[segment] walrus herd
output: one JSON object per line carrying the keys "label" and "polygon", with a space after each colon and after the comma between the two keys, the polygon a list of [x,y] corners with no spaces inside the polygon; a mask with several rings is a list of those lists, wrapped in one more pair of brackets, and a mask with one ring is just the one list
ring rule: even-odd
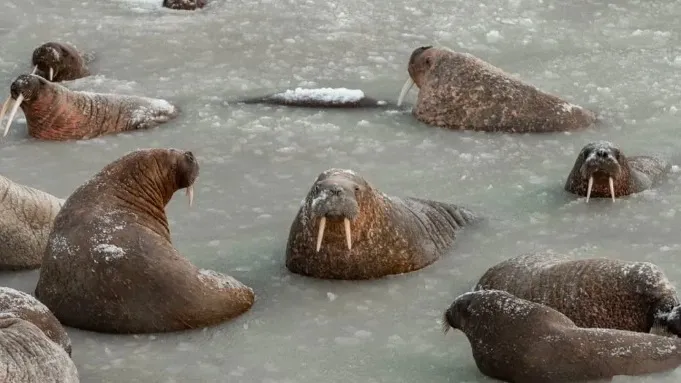
{"label": "walrus herd", "polygon": [[[71,358],[72,345],[64,326],[99,332],[126,334],[179,331],[216,325],[249,312],[257,297],[253,289],[228,275],[195,266],[173,246],[165,208],[176,192],[184,189],[191,207],[200,166],[195,153],[174,147],[132,150],[105,166],[63,199],[0,177],[0,270],[41,269],[33,295],[0,286],[0,382],[79,382],[78,372]],[[510,382],[571,382],[668,371],[681,365],[681,307],[675,287],[656,264],[601,258],[576,259],[549,252],[513,256],[486,270],[472,290],[456,297],[443,316],[444,330],[460,329],[470,341],[474,362],[484,375]],[[332,280],[364,280],[419,271],[451,253],[456,238],[485,218],[479,213],[451,202],[385,194],[356,171],[330,168],[317,175],[290,225],[283,263],[291,273]],[[410,113],[423,124],[449,129],[509,133],[571,132],[597,126],[598,118],[594,112],[539,89],[470,54],[425,45],[414,50],[407,61],[408,79],[394,104],[368,96],[361,91],[342,88],[298,89],[238,101],[239,105],[263,104],[315,108],[400,108],[414,84],[418,89],[417,101]],[[7,116],[2,135],[6,136],[19,109],[24,113],[28,135],[36,139],[56,141],[81,140],[153,127],[180,117],[180,107],[162,99],[70,90],[67,82],[91,75],[94,53],[86,53],[67,43],[48,42],[33,50],[31,72],[15,77],[0,111],[0,123]],[[655,155],[627,157],[615,143],[601,141],[585,144],[565,181],[564,191],[590,198],[621,198],[657,186],[671,169],[671,163]],[[206,0],[163,0],[163,7],[180,11],[204,8]]]}

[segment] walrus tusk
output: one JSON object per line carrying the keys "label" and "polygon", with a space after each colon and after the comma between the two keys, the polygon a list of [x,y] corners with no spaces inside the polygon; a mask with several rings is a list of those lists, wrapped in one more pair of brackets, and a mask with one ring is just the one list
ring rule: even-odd
{"label": "walrus tusk", "polygon": [[193,185],[191,185],[186,188],[186,195],[188,196],[189,202],[189,206],[191,207],[193,203],[193,199],[194,195],[193,190]]}
{"label": "walrus tusk", "polygon": [[38,66],[36,65],[35,65],[31,73],[29,74],[35,74],[37,70]]}
{"label": "walrus tusk", "polygon": [[318,233],[317,238],[316,251],[319,252],[321,246],[325,228],[326,221],[326,217],[321,217],[319,225]]}
{"label": "walrus tusk", "polygon": [[[10,126],[15,115],[20,106],[20,105],[24,98],[23,95],[20,94],[16,100],[10,113],[8,117],[8,119],[4,132],[3,137],[5,137],[8,133]],[[3,115],[0,115],[0,120],[2,116]]]}
{"label": "walrus tusk", "polygon": [[615,195],[614,182],[612,177],[609,177],[609,184],[611,195],[612,200],[614,203],[615,199]]}
{"label": "walrus tusk", "polygon": [[344,221],[344,225],[346,241],[348,249],[349,250],[351,250],[352,246],[351,231],[351,226],[349,218],[345,218]]}
{"label": "walrus tusk", "polygon": [[401,106],[402,102],[403,102],[404,98],[413,86],[415,84],[413,80],[410,75],[405,83],[402,88],[397,102],[397,107]]}
{"label": "walrus tusk", "polygon": [[590,196],[592,190],[593,182],[593,176],[590,176],[588,183],[587,193],[586,197],[586,201],[588,204]]}
{"label": "walrus tusk", "polygon": [[49,81],[53,81],[53,80],[54,71],[52,67],[50,67],[49,70]]}
{"label": "walrus tusk", "polygon": [[9,96],[2,105],[2,106],[0,110],[0,122],[1,122],[7,110],[11,104],[13,99],[11,98],[13,97]]}

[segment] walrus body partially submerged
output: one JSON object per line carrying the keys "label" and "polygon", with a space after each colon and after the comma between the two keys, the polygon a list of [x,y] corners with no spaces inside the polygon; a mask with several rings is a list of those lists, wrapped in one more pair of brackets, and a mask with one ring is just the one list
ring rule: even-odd
{"label": "walrus body partially submerged", "polygon": [[653,156],[635,156],[627,158],[615,144],[607,141],[596,141],[588,144],[581,150],[567,179],[564,187],[566,191],[582,196],[586,196],[586,203],[591,197],[604,198],[610,197],[613,201],[619,197],[641,192],[658,184],[671,168],[671,164],[663,159]]}
{"label": "walrus body partially submerged", "polygon": [[0,122],[7,111],[11,108],[3,136],[7,135],[13,119],[20,106],[25,115],[29,135],[35,138],[47,140],[71,140],[88,139],[104,135],[139,129],[149,129],[175,118],[179,113],[177,108],[165,100],[134,96],[74,91],[36,75],[21,75],[11,84],[11,94],[0,109]]}
{"label": "walrus body partially submerged", "polygon": [[511,76],[500,69],[470,54],[427,46],[415,49],[410,58],[408,66],[409,78],[403,87],[398,102],[398,107],[414,83],[419,88],[418,99],[413,109],[414,117],[427,124],[445,128],[514,133],[528,133],[567,131],[585,128],[595,123],[596,117],[593,112],[567,102],[553,95],[544,92]]}
{"label": "walrus body partially submerged", "polygon": [[84,77],[89,76],[90,72],[86,64],[94,60],[94,55],[81,53],[73,46],[66,43],[52,42],[48,42],[39,46],[33,51],[32,58],[33,72],[38,75],[52,82],[58,82],[74,80]]}
{"label": "walrus body partially submerged", "polygon": [[483,374],[493,378],[509,382],[564,383],[581,382],[612,378],[618,375],[638,376],[671,370],[681,365],[681,338],[661,336],[644,333],[610,329],[584,328],[579,327],[565,315],[550,307],[519,298],[507,292],[498,290],[480,290],[459,295],[444,313],[444,330],[452,328],[461,330],[469,341],[476,365]]}
{"label": "walrus body partially submerged", "polygon": [[387,196],[374,188],[365,180],[351,170],[329,169],[318,176],[292,223],[286,250],[286,268],[295,273],[319,278],[338,279],[370,279],[417,270],[433,263],[450,249],[460,228],[476,221],[475,215],[467,209],[446,203],[414,198],[400,198]]}
{"label": "walrus body partially submerged", "polygon": [[49,234],[56,216],[64,202],[64,200],[42,191],[15,183],[7,178],[0,175],[0,270],[34,269],[40,266]]}
{"label": "walrus body partially submerged", "polygon": [[71,194],[57,216],[46,249],[35,294],[64,325],[86,330],[114,333],[141,333],[174,331],[214,325],[247,312],[255,301],[253,291],[235,279],[211,270],[198,269],[175,249],[171,241],[165,207],[177,190],[186,188],[191,206],[194,183],[199,173],[199,164],[191,152],[174,149],[148,149],[132,152],[111,163]]}
{"label": "walrus body partially submerged", "polygon": [[579,327],[592,328],[608,328],[641,332],[660,331],[681,336],[681,318],[674,318],[669,316],[679,304],[676,290],[659,267],[649,262],[632,262],[606,258],[572,259],[566,256],[549,252],[526,254],[506,260],[488,269],[475,286],[474,290],[503,290],[523,299],[549,306],[567,316]]}

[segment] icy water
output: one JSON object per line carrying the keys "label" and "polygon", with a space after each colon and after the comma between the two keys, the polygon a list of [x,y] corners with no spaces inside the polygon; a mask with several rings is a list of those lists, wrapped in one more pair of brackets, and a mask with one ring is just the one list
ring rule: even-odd
{"label": "icy water", "polygon": [[[0,145],[0,172],[14,180],[64,197],[111,161],[139,147],[174,147],[193,150],[202,165],[193,209],[179,193],[167,208],[175,246],[197,266],[228,273],[253,288],[258,296],[251,312],[215,328],[164,335],[113,336],[68,329],[82,382],[246,382],[253,383],[380,382],[491,382],[476,369],[467,339],[459,332],[442,335],[438,320],[453,298],[471,287],[490,265],[527,251],[550,249],[579,257],[604,256],[651,261],[663,267],[676,286],[681,284],[679,267],[681,180],[675,172],[658,188],[616,201],[594,200],[589,205],[561,190],[580,148],[591,140],[606,139],[619,144],[627,155],[657,153],[681,164],[681,142],[678,137],[681,96],[680,1],[598,1],[510,0],[408,2],[403,0],[211,1],[206,9],[194,13],[161,9],[159,1],[5,0],[0,13],[0,83],[6,98],[12,79],[29,70],[32,49],[47,40],[66,41],[97,54],[92,76],[66,85],[74,89],[135,94],[168,99],[183,108],[181,117],[157,129],[72,143],[40,142],[27,137],[22,113],[9,136]],[[487,225],[463,232],[449,255],[419,272],[367,282],[320,281],[291,274],[284,268],[284,251],[290,223],[316,175],[331,166],[354,169],[385,193],[448,201],[465,205],[489,218]],[[433,44],[470,52],[550,92],[604,114],[605,126],[573,134],[509,135],[447,131],[422,125],[405,110],[325,111],[234,104],[229,101],[304,86],[361,88],[369,95],[394,102],[406,77],[406,63],[413,48]],[[32,292],[37,278],[36,272],[0,273],[0,284]],[[677,382],[681,371],[654,377],[659,382]],[[650,378],[616,378],[620,381],[654,381]],[[407,102],[415,101],[414,89]]]}

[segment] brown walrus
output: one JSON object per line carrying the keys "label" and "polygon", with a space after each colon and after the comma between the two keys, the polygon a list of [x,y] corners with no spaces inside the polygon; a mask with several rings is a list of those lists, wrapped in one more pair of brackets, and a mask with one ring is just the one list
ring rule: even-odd
{"label": "brown walrus", "polygon": [[586,203],[592,197],[604,198],[611,197],[613,201],[618,197],[640,192],[650,188],[658,183],[671,169],[671,164],[663,159],[652,156],[635,156],[627,158],[615,144],[607,141],[596,141],[588,144],[581,150],[565,184],[565,190],[574,194],[586,197]]}
{"label": "brown walrus", "polygon": [[289,90],[262,97],[257,97],[241,101],[240,102],[246,104],[266,104],[298,107],[319,108],[362,108],[385,107],[390,105],[385,101],[367,97],[363,91],[358,89],[336,88],[297,88],[293,90]]}
{"label": "brown walrus", "polygon": [[483,374],[493,378],[509,382],[557,383],[612,379],[616,375],[636,376],[667,371],[681,365],[681,339],[637,332],[611,329],[583,328],[577,326],[569,318],[553,308],[519,298],[507,292],[498,290],[482,290],[459,295],[444,314],[445,333],[451,327],[462,331],[469,340],[476,365]]}
{"label": "brown walrus", "polygon": [[128,95],[109,94],[74,91],[36,75],[21,75],[11,84],[11,95],[5,102],[0,113],[0,121],[13,102],[14,104],[9,115],[3,136],[7,135],[13,119],[19,107],[24,111],[29,135],[35,138],[49,140],[70,140],[87,139],[103,135],[139,129],[148,129],[175,118],[178,114],[178,108],[164,100]]}
{"label": "brown walrus", "polygon": [[40,266],[47,241],[55,217],[63,204],[64,200],[42,191],[15,183],[0,175],[0,228],[0,270],[11,270],[34,269]]}
{"label": "brown walrus", "polygon": [[408,66],[409,78],[403,87],[398,102],[399,107],[404,97],[415,83],[419,89],[418,98],[412,112],[417,119],[427,124],[446,128],[515,133],[564,131],[585,128],[595,123],[596,117],[593,112],[567,102],[553,95],[544,92],[511,76],[500,69],[470,54],[426,46],[415,49],[411,55]]}
{"label": "brown walrus", "polygon": [[454,241],[457,230],[477,220],[475,215],[467,209],[446,203],[414,198],[399,198],[385,195],[373,187],[363,178],[352,171],[333,168],[325,171],[318,176],[298,212],[291,226],[286,251],[286,268],[295,273],[319,278],[338,279],[369,279],[418,270],[432,263],[449,250]]}
{"label": "brown walrus", "polygon": [[488,269],[479,280],[473,290],[503,290],[523,299],[546,305],[561,312],[572,320],[578,327],[599,328],[608,328],[641,332],[665,330],[681,337],[678,320],[669,323],[669,315],[679,303],[676,290],[659,267],[649,262],[631,262],[622,260],[601,258],[580,259],[574,260],[567,256],[547,252],[526,254],[506,260]]}
{"label": "brown walrus", "polygon": [[79,383],[78,371],[74,363],[65,350],[46,336],[41,329],[29,321],[7,314],[0,313],[0,382],[15,383]]}
{"label": "brown walrus", "polygon": [[0,314],[16,317],[30,322],[35,325],[44,332],[46,336],[59,345],[71,356],[72,348],[70,339],[65,330],[55,316],[50,312],[48,308],[35,298],[29,294],[6,287],[0,287]]}
{"label": "brown walrus", "polygon": [[235,279],[211,270],[198,269],[175,249],[171,241],[165,207],[177,190],[186,188],[191,206],[194,183],[199,174],[199,165],[192,152],[173,149],[146,149],[132,152],[109,164],[70,195],[56,218],[46,249],[35,294],[64,325],[86,330],[113,333],[133,333],[166,332],[210,326],[237,316],[249,310],[255,300],[253,291]]}
{"label": "brown walrus", "polygon": [[48,42],[41,45],[34,50],[32,56],[32,63],[35,73],[53,82],[70,81],[91,75],[86,65],[94,59],[94,55],[90,54],[82,54],[73,46],[66,43],[52,42]]}
{"label": "brown walrus", "polygon": [[163,0],[163,7],[178,10],[194,10],[202,8],[206,5],[206,0]]}

